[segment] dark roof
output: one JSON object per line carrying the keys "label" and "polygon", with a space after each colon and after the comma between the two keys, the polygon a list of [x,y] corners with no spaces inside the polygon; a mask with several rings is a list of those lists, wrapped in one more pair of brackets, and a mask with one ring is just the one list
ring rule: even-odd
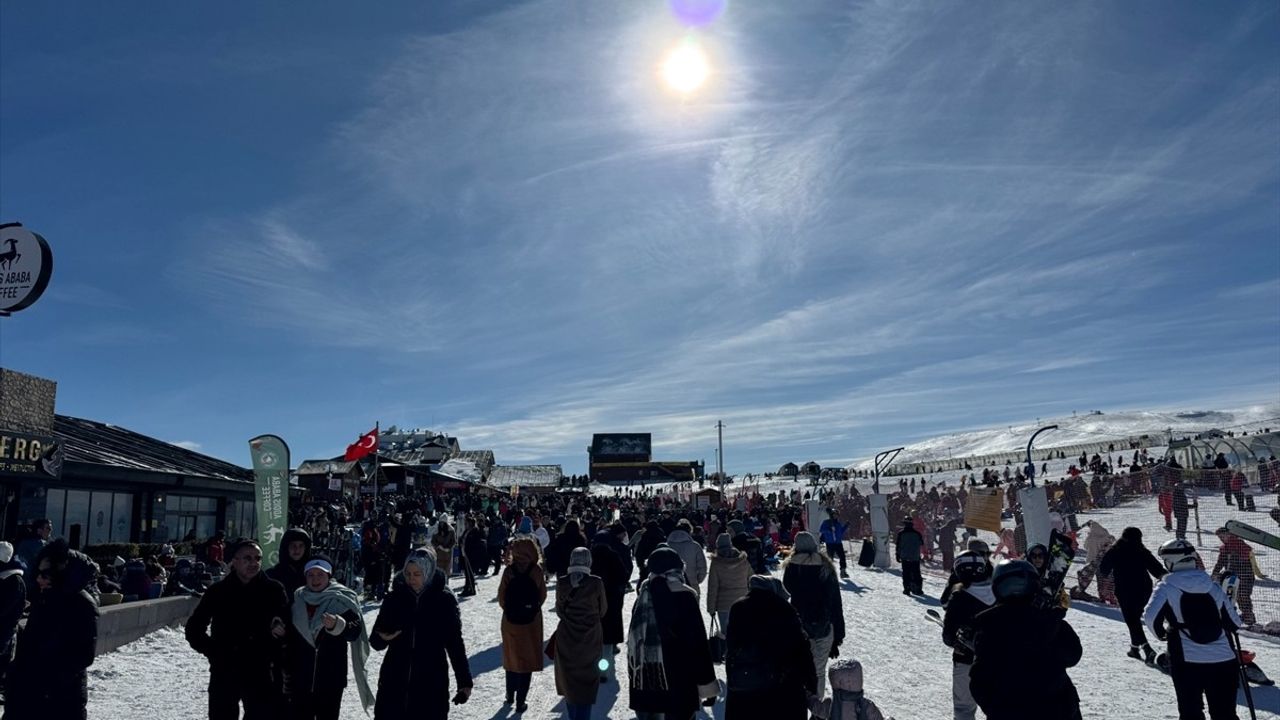
{"label": "dark roof", "polygon": [[113,425],[62,415],[55,415],[54,434],[63,445],[66,461],[103,465],[154,472],[237,481],[253,482],[253,475],[251,470],[166,442]]}
{"label": "dark roof", "polygon": [[348,473],[354,467],[358,465],[358,461],[328,460],[306,460],[301,463],[296,470],[296,474],[300,475],[323,474],[333,473],[341,475]]}

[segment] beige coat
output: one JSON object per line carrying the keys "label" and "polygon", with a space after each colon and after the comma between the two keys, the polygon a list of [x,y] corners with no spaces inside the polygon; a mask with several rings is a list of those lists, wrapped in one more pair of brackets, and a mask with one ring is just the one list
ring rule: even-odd
{"label": "beige coat", "polygon": [[737,551],[736,558],[724,558],[716,554],[712,556],[707,587],[707,608],[709,612],[728,612],[734,603],[747,595],[751,567],[745,552]]}
{"label": "beige coat", "polygon": [[[501,624],[503,667],[508,671],[523,673],[542,671],[544,664],[543,613],[540,608],[532,623],[524,625],[509,623],[504,612]],[[545,577],[541,562],[541,553],[535,540],[525,537],[514,540],[510,546],[512,562],[503,571],[498,591],[498,603],[505,611],[506,591],[511,577],[516,573],[528,573],[540,590],[540,603],[545,603],[547,593]]]}
{"label": "beige coat", "polygon": [[602,619],[608,607],[602,579],[593,575],[586,575],[577,588],[572,588],[569,575],[557,583],[556,607],[559,623],[556,629],[555,674],[557,692],[566,698],[566,702],[574,704],[594,704],[599,690],[601,674],[598,665],[602,652],[603,642]]}

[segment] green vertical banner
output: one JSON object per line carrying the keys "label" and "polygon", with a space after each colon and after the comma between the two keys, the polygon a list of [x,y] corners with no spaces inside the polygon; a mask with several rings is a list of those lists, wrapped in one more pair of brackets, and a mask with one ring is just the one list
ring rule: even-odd
{"label": "green vertical banner", "polygon": [[272,435],[261,435],[249,441],[255,478],[255,495],[256,501],[257,535],[262,550],[264,567],[278,563],[281,540],[287,526],[288,482],[290,459],[288,446],[280,437]]}

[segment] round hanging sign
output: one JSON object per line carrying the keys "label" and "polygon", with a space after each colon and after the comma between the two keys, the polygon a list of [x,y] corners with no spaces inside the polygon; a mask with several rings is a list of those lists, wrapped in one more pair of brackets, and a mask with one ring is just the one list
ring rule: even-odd
{"label": "round hanging sign", "polygon": [[50,247],[43,237],[24,228],[18,223],[0,225],[0,313],[11,313],[27,308],[39,299],[47,287],[53,269],[53,259]]}

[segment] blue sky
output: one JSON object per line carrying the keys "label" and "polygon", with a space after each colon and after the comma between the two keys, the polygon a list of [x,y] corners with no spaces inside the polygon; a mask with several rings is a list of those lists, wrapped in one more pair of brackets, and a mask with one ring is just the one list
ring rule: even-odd
{"label": "blue sky", "polygon": [[[741,473],[814,458],[834,464],[942,432],[1091,409],[1236,407],[1280,400],[1280,11],[1274,3],[873,3],[732,1],[709,26],[684,27],[662,1],[465,2],[307,3],[3,3],[0,7],[0,219],[20,220],[49,239],[56,256],[54,280],[40,304],[0,323],[0,364],[59,381],[58,411],[121,425],[247,465],[247,438],[269,431],[284,436],[297,458],[333,455],[375,422],[442,429],[508,463],[557,462],[581,473],[591,432],[652,431],[659,456],[714,460],[716,420],[725,421],[727,470]],[[682,96],[659,77],[664,53],[685,40],[703,48],[712,69],[707,85]]]}

